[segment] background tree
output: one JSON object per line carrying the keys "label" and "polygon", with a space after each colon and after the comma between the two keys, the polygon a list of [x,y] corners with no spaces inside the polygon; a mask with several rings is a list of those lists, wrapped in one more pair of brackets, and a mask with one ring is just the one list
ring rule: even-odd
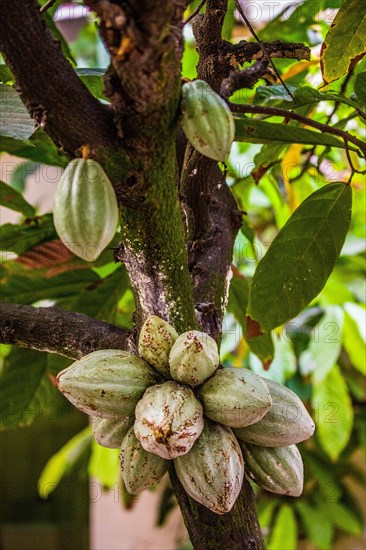
{"label": "background tree", "polygon": [[[110,66],[103,77],[104,91],[92,89],[98,74],[74,70],[71,53],[51,20],[56,6],[25,0],[21,8],[9,0],[1,0],[0,46],[6,65],[1,66],[2,98],[8,124],[1,130],[0,149],[37,162],[64,167],[70,159],[86,153],[102,165],[114,185],[120,210],[121,232],[114,243],[114,260],[122,265],[112,269],[110,252],[105,252],[91,268],[63,251],[57,263],[50,261],[56,237],[51,215],[39,217],[20,195],[1,185],[1,203],[23,213],[26,219],[19,225],[2,227],[2,250],[14,252],[20,257],[1,265],[3,279],[2,342],[60,354],[74,360],[96,349],[111,348],[134,349],[134,340],[145,318],[153,313],[170,321],[180,333],[198,324],[220,343],[231,271],[229,308],[241,323],[246,344],[268,369],[280,345],[271,332],[297,316],[321,292],[339,256],[349,224],[347,213],[351,182],[361,198],[361,161],[366,149],[360,137],[360,120],[366,119],[363,70],[365,9],[358,0],[346,0],[323,44],[321,60],[324,82],[341,84],[319,90],[305,86],[319,68],[319,61],[310,61],[310,49],[304,42],[319,42],[319,36],[310,38],[299,26],[285,30],[288,43],[278,40],[284,33],[285,16],[274,19],[254,41],[228,41],[234,26],[234,7],[248,25],[244,4],[219,0],[203,2],[139,2],[85,1],[98,17],[98,29],[110,55]],[[250,144],[264,144],[254,158],[251,171],[237,169],[234,153],[229,166],[221,166],[192,149],[179,129],[183,19],[188,8],[198,54],[197,75],[225,98],[236,116],[238,151],[251,153]],[[311,376],[313,405],[335,401],[329,390],[336,385],[342,410],[341,439],[323,422],[319,423],[320,447],[333,459],[338,457],[350,437],[352,425],[349,391],[339,368],[333,366],[340,352],[340,344],[326,363],[294,327],[314,327],[321,318],[324,331],[328,323],[345,324],[346,361],[356,366],[356,374],[364,369],[353,346],[362,346],[358,338],[351,340],[352,327],[359,331],[355,310],[330,308],[324,297],[288,330],[298,364],[304,378]],[[172,469],[170,475],[194,548],[264,548],[251,489],[247,480],[232,512],[219,517],[186,496]],[[324,216],[318,224],[312,223],[313,206],[303,206],[295,233],[288,233],[256,271],[249,291],[258,243],[270,242],[275,234],[267,226],[281,227],[297,206],[319,186],[336,179],[346,184],[324,198]],[[53,386],[47,377],[66,365],[62,360],[33,371],[39,383],[16,389],[10,360],[3,370],[1,390],[6,400],[17,391],[23,400],[42,400],[41,384],[50,392]],[[275,221],[242,217],[252,201],[254,183],[263,187],[273,209]],[[135,325],[127,330],[117,307],[130,283],[136,304]],[[339,3],[323,1],[317,11],[308,0],[291,15],[294,21],[303,16],[310,27],[321,8],[339,7]],[[239,230],[253,259],[252,267],[240,261],[231,269],[234,243]],[[304,399],[309,399],[309,381],[298,378],[293,384]],[[310,450],[303,452],[309,463],[324,466],[324,456]],[[293,511],[284,503],[277,514],[293,525]],[[30,307],[46,297],[63,309]],[[37,131],[17,101],[12,83],[37,126]],[[312,525],[306,505],[297,510],[306,525]],[[353,371],[349,385],[356,399],[361,399]],[[345,172],[324,167],[327,161],[342,166],[349,162]],[[43,260],[32,267],[32,255],[38,246]],[[286,77],[285,85],[272,64],[274,58]],[[351,288],[344,301],[361,298]],[[275,517],[276,505],[271,504],[266,518]],[[309,269],[312,281],[304,282],[303,269]],[[13,425],[24,425],[21,415],[12,418]],[[320,107],[327,101],[333,109],[325,114]],[[338,32],[346,20],[351,21],[345,34]],[[330,520],[326,543],[331,539],[334,526]],[[300,285],[285,285],[287,279],[300,280]],[[309,241],[299,239],[307,228]],[[279,295],[276,307],[267,306]]]}

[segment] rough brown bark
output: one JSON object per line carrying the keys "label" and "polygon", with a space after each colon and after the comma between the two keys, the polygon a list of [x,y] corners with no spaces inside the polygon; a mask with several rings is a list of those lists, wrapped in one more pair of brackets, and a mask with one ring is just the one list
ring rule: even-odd
{"label": "rough brown bark", "polygon": [[100,349],[120,349],[129,350],[133,341],[133,336],[131,332],[110,324],[99,321],[83,314],[66,311],[53,307],[46,307],[38,308],[30,306],[0,302],[0,342],[6,344],[11,344],[36,350],[56,353],[74,359],[78,359],[91,352]]}
{"label": "rough brown bark", "polygon": [[20,3],[12,0],[0,0],[0,49],[16,80],[16,88],[31,115],[46,131],[63,152],[73,157],[81,146],[87,144],[96,149],[100,147],[110,148],[116,145],[116,133],[112,118],[112,112],[91,95],[62,53],[59,45],[48,30],[40,14],[36,0],[24,0]]}

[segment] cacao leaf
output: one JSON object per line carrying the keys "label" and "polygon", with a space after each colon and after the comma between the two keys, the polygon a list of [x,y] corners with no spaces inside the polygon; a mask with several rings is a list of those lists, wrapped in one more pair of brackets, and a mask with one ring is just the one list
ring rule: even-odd
{"label": "cacao leaf", "polygon": [[263,331],[268,331],[292,319],[307,305],[314,299],[324,286],[340,254],[350,222],[352,198],[351,187],[341,183],[331,183],[319,189],[308,197],[295,211],[273,241],[268,251],[258,265],[252,281],[247,312],[251,319],[258,323]]}
{"label": "cacao leaf", "polygon": [[321,509],[323,513],[328,519],[328,521],[332,521],[337,527],[343,531],[352,535],[357,536],[361,535],[363,526],[362,524],[356,516],[348,507],[339,502],[328,502],[325,504],[321,504]]}
{"label": "cacao leaf", "polygon": [[355,93],[357,94],[358,99],[359,99],[366,103],[366,71],[359,73],[356,78],[354,86]]}
{"label": "cacao leaf", "polygon": [[0,373],[0,401],[1,405],[0,424],[0,431],[6,429],[28,426],[42,417],[43,412],[43,408],[49,401],[51,396],[55,391],[53,385],[46,375],[47,359],[47,355],[37,351],[14,348],[5,358]]}
{"label": "cacao leaf", "polygon": [[80,312],[103,321],[111,323],[115,321],[116,312],[119,299],[121,298],[129,287],[129,278],[123,265],[109,276],[100,280],[97,284],[90,287],[85,287],[80,293],[75,295],[68,308],[76,312]]}
{"label": "cacao leaf", "polygon": [[297,525],[294,512],[289,505],[283,505],[280,509],[276,517],[272,534],[267,549],[270,550],[294,550],[297,546]]}
{"label": "cacao leaf", "polygon": [[21,140],[10,137],[4,136],[0,134],[0,151],[5,152],[37,162],[55,166],[65,167],[69,162],[67,158],[59,153],[55,145],[44,131],[40,128],[27,140]]}
{"label": "cacao leaf", "polygon": [[0,205],[21,213],[28,217],[32,217],[35,215],[35,211],[34,207],[29,204],[23,197],[21,193],[16,190],[2,181],[0,181]]}
{"label": "cacao leaf", "polygon": [[313,389],[312,404],[315,411],[315,421],[317,425],[317,434],[321,446],[326,453],[333,461],[337,460],[340,454],[347,444],[351,435],[353,424],[353,410],[350,395],[344,378],[337,364],[319,385],[315,385]]}
{"label": "cacao leaf", "polygon": [[92,444],[92,453],[88,468],[88,473],[90,477],[96,479],[103,488],[112,488],[119,482],[120,476],[119,449],[111,449],[100,446],[93,439]]}
{"label": "cacao leaf", "polygon": [[366,377],[365,337],[363,334],[365,325],[365,309],[358,305],[351,303],[345,303],[345,314],[343,332],[342,334],[344,347],[354,367]]}
{"label": "cacao leaf", "polygon": [[321,54],[321,65],[324,82],[327,84],[333,82],[349,72],[352,68],[366,53],[366,5],[364,0],[344,0],[326,36],[323,44]]}
{"label": "cacao leaf", "polygon": [[24,304],[32,304],[40,300],[46,299],[48,300],[52,299],[56,300],[61,299],[72,298],[89,286],[96,284],[101,280],[93,270],[79,269],[62,273],[53,277],[46,278],[39,274],[35,274],[34,271],[24,269],[22,273],[10,275],[2,285],[2,294],[1,299],[6,302],[12,302]]}
{"label": "cacao leaf", "polygon": [[280,143],[289,144],[295,143],[345,148],[345,145],[343,141],[331,135],[307,129],[302,127],[290,125],[286,125],[282,123],[274,123],[246,117],[242,115],[234,114],[236,132],[235,133],[235,141],[251,143],[268,143],[276,145]]}
{"label": "cacao leaf", "polygon": [[32,135],[35,129],[35,124],[14,88],[5,84],[0,84],[0,135],[15,139],[26,140]]}
{"label": "cacao leaf", "polygon": [[69,440],[61,449],[51,456],[41,473],[38,482],[38,493],[42,499],[47,499],[51,493],[55,490],[65,475],[68,475],[85,455],[89,455],[93,438],[90,426],[88,426]]}
{"label": "cacao leaf", "polygon": [[0,82],[5,84],[14,80],[14,78],[9,67],[8,66],[4,64],[0,64]]}
{"label": "cacao leaf", "polygon": [[38,217],[30,223],[18,225],[8,223],[1,226],[0,237],[0,250],[9,252],[13,252],[20,255],[37,245],[49,240],[57,238],[53,223],[52,216],[53,215],[47,214],[41,217]]}
{"label": "cacao leaf", "polygon": [[306,502],[298,501],[295,505],[300,516],[306,532],[311,542],[320,550],[330,550],[334,532],[334,528],[331,521],[322,511],[319,507],[312,506]]}

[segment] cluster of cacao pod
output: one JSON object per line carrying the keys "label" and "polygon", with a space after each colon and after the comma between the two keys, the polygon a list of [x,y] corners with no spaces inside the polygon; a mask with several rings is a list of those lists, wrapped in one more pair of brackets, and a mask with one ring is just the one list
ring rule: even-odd
{"label": "cluster of cacao pod", "polygon": [[118,207],[115,192],[111,182],[100,165],[95,160],[78,158],[71,161],[67,166],[58,183],[54,198],[53,211],[54,223],[56,231],[63,244],[75,254],[87,261],[95,261],[114,237],[118,220]]}
{"label": "cluster of cacao pod", "polygon": [[219,356],[216,342],[206,334],[194,330],[178,335],[173,327],[157,316],[151,316],[143,325],[139,339],[139,356],[117,350],[103,350],[92,352],[58,374],[58,386],[61,392],[78,408],[93,417],[93,429],[96,442],[107,447],[120,447],[121,466],[123,478],[128,491],[133,494],[139,493],[162,478],[172,459],[177,474],[186,492],[194,499],[219,515],[230,511],[241,490],[245,470],[260,486],[275,493],[297,496],[301,495],[303,483],[303,466],[300,454],[295,444],[310,437],[314,430],[314,424],[300,399],[286,387],[258,376],[247,369],[219,368]]}
{"label": "cluster of cacao pod", "polygon": [[181,106],[182,116],[181,120],[182,126],[188,140],[201,154],[218,161],[226,161],[229,154],[231,146],[235,136],[235,125],[233,116],[226,102],[216,93],[212,89],[205,81],[200,80],[196,80],[182,85],[181,102]]}

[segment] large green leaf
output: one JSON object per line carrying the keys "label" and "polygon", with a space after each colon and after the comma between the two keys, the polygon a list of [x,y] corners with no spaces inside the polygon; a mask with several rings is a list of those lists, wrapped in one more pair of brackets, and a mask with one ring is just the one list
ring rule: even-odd
{"label": "large green leaf", "polygon": [[20,140],[5,136],[0,135],[0,152],[6,152],[10,154],[37,162],[54,166],[64,167],[68,164],[69,160],[64,156],[59,153],[55,145],[42,129],[38,129],[28,140]]}
{"label": "large green leaf", "polygon": [[129,279],[125,268],[122,266],[113,273],[99,282],[99,284],[84,290],[74,298],[70,305],[71,310],[89,315],[103,321],[110,322],[114,322],[118,303],[121,298],[129,286]]}
{"label": "large green leaf", "polygon": [[32,135],[35,129],[35,124],[14,88],[5,84],[0,84],[0,135],[21,140],[26,140]]}
{"label": "large green leaf", "polygon": [[282,506],[277,515],[270,540],[266,550],[294,550],[297,545],[297,525],[294,512],[288,504]]}
{"label": "large green leaf", "polygon": [[0,227],[0,250],[9,252],[13,252],[19,255],[39,244],[46,241],[57,238],[53,223],[53,219],[51,214],[47,214],[34,220],[30,223],[20,225],[10,224],[5,224]]}
{"label": "large green leaf", "polygon": [[345,148],[345,145],[343,141],[331,135],[310,130],[302,127],[279,123],[275,123],[264,121],[235,114],[235,140],[252,143],[289,144],[295,143]]}
{"label": "large green leaf", "polygon": [[307,305],[314,299],[324,286],[340,254],[348,229],[351,215],[352,193],[350,186],[340,183],[332,183],[321,188],[309,196],[295,211],[276,237],[266,254],[258,264],[251,286],[248,308],[248,315],[261,325],[263,331],[268,331],[292,319]]}
{"label": "large green leaf", "polygon": [[315,507],[302,500],[296,502],[296,508],[300,516],[306,532],[311,542],[320,550],[330,550],[334,531],[331,519],[326,516],[319,507]]}
{"label": "large green leaf", "polygon": [[326,36],[322,47],[321,58],[321,62],[323,77],[325,83],[330,83],[349,72],[352,68],[366,53],[366,3],[362,0],[344,0]]}
{"label": "large green leaf", "polygon": [[305,376],[312,372],[312,380],[318,384],[325,378],[330,370],[336,363],[341,350],[343,321],[344,315],[342,308],[339,306],[333,305],[325,307],[325,313],[314,328],[312,332],[312,336],[309,347],[301,354],[299,359],[300,371]]}
{"label": "large green leaf", "polygon": [[353,412],[351,400],[345,380],[338,366],[336,364],[323,381],[318,385],[314,385],[312,400],[312,404],[315,411],[315,420],[317,427],[316,434],[323,449],[331,459],[335,461],[346,446],[350,437],[353,425]]}
{"label": "large green leaf", "polygon": [[22,273],[16,274],[11,274],[2,285],[2,293],[1,297],[3,301],[25,304],[32,304],[40,300],[47,300],[72,299],[83,291],[86,287],[99,284],[100,278],[96,273],[89,269],[78,269],[71,271],[67,271],[53,277],[46,277],[42,276],[42,270],[30,270],[24,269]]}
{"label": "large green leaf", "polygon": [[15,79],[14,78],[10,69],[7,65],[3,64],[0,64],[0,82],[5,84],[6,83],[11,82]]}
{"label": "large green leaf", "polygon": [[41,474],[38,481],[38,492],[41,498],[47,499],[52,492],[56,489],[63,477],[71,473],[85,455],[90,453],[91,446],[93,438],[92,432],[90,426],[88,426],[73,437],[56,453],[50,457]]}
{"label": "large green leaf", "polygon": [[77,74],[82,81],[88,89],[94,96],[98,98],[102,98],[106,99],[104,95],[104,88],[103,77],[105,74],[105,69],[95,68],[76,68],[75,70]]}
{"label": "large green leaf", "polygon": [[38,351],[20,349],[14,348],[5,358],[2,366],[0,370],[0,400],[1,406],[0,425],[0,429],[7,429],[31,425],[35,421],[41,419],[43,406],[47,404],[54,389],[51,382],[45,374],[47,362],[47,355]]}
{"label": "large green leaf", "polygon": [[17,191],[13,188],[0,180],[0,205],[21,213],[28,217],[32,217],[35,215],[35,211],[33,207],[23,198],[22,194]]}
{"label": "large green leaf", "polygon": [[120,452],[119,449],[112,449],[103,447],[99,445],[93,440],[92,445],[92,453],[88,468],[88,472],[91,477],[97,480],[98,484],[104,488],[111,488],[117,484],[120,476],[120,465],[119,456]]}

